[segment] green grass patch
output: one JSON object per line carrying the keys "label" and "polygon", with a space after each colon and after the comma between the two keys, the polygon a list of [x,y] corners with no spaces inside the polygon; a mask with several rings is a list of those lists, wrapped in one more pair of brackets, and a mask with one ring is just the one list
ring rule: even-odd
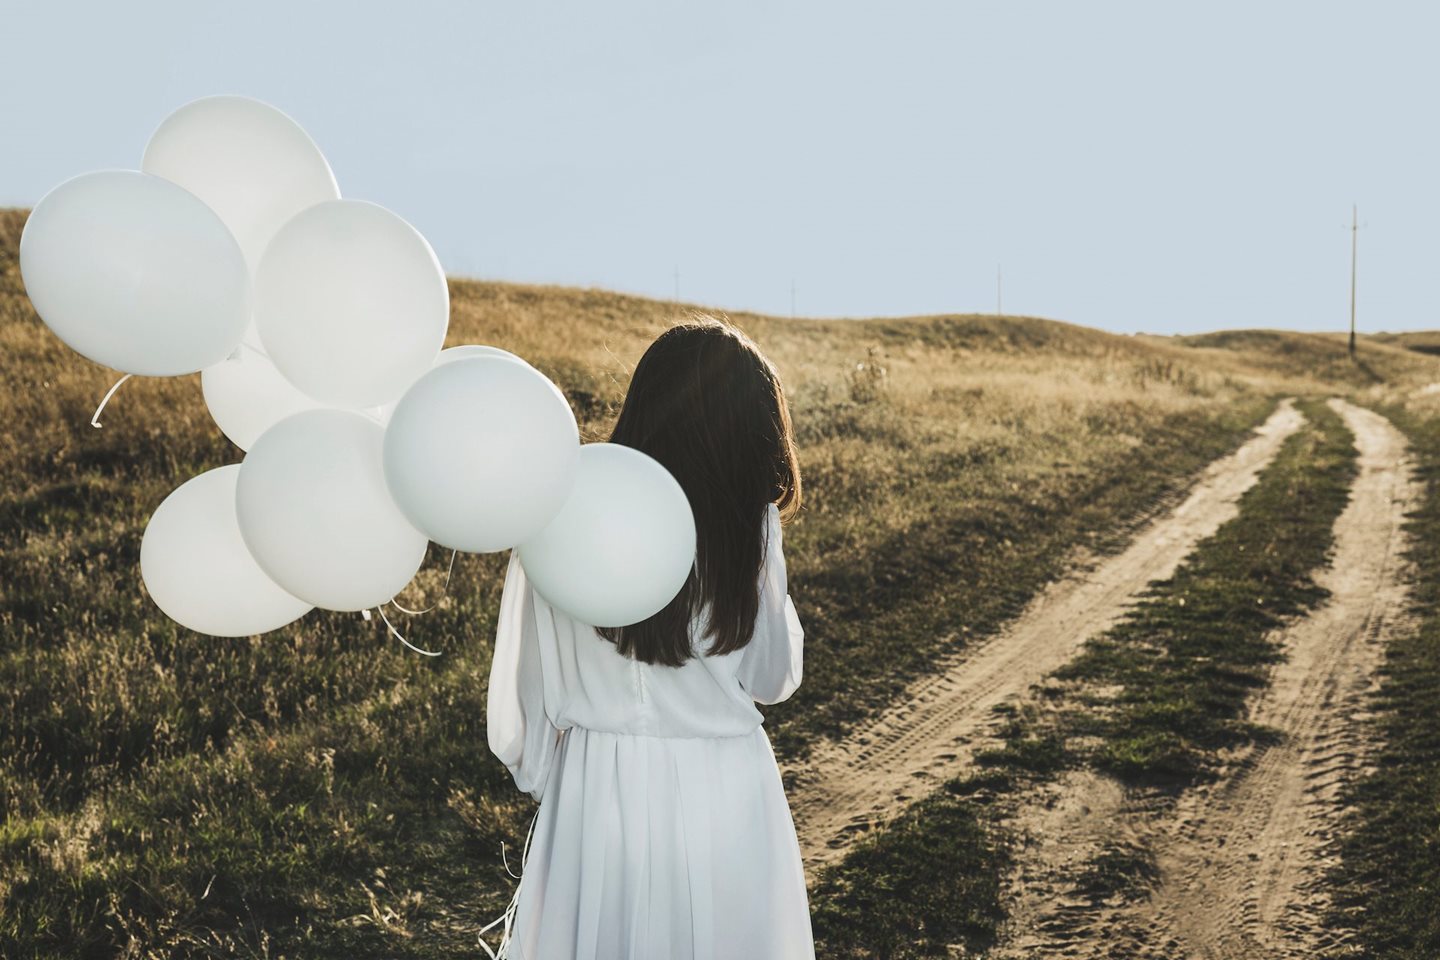
{"label": "green grass patch", "polygon": [[830,960],[899,960],[903,958],[951,955],[951,946],[960,946],[967,956],[992,944],[1002,916],[999,906],[1000,886],[1008,861],[1006,851],[988,825],[983,803],[973,797],[975,784],[956,784],[956,790],[939,790],[910,807],[880,833],[860,840],[840,863],[826,870],[812,894],[812,918],[817,940],[817,954]]}
{"label": "green grass patch", "polygon": [[1378,408],[1408,436],[1424,495],[1420,507],[1410,515],[1407,526],[1413,538],[1409,556],[1418,574],[1411,593],[1418,626],[1394,639],[1387,649],[1379,691],[1374,704],[1381,747],[1371,761],[1373,770],[1346,792],[1346,827],[1338,847],[1341,862],[1328,879],[1334,884],[1334,923],[1356,931],[1361,955],[1379,960],[1430,960],[1440,955],[1440,418],[1420,415],[1400,406]]}

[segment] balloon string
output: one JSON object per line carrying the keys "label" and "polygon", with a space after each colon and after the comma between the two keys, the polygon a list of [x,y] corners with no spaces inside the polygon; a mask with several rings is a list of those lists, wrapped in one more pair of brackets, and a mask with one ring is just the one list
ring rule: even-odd
{"label": "balloon string", "polygon": [[[477,939],[481,947],[492,960],[501,960],[508,956],[512,938],[512,930],[517,910],[520,886],[518,883],[516,889],[504,912],[480,930]],[[522,852],[522,875],[518,876],[511,871],[505,856],[505,845],[502,840],[502,857],[507,873],[523,882],[523,865],[527,859],[535,824],[539,809],[537,808],[530,823]],[[483,935],[502,921],[504,925],[501,940],[497,953],[486,943]]]}
{"label": "balloon string", "polygon": [[[419,615],[431,611],[437,606],[439,601],[421,610],[411,610],[403,606],[393,599],[389,603],[408,615]],[[448,588],[450,581],[456,555],[459,550],[452,550],[452,555],[450,559],[444,583],[442,588],[441,599],[448,592]]]}
{"label": "balloon string", "polygon": [[100,414],[108,402],[121,385],[133,375],[127,373],[116,382],[107,392],[92,416],[91,425],[97,428],[101,428],[103,426],[99,421]]}
{"label": "balloon string", "polygon": [[376,608],[386,625],[389,631],[407,647],[416,652],[423,655],[433,657],[440,656],[442,652],[433,652],[422,649],[412,644],[402,635],[396,629],[386,616],[382,605]]}

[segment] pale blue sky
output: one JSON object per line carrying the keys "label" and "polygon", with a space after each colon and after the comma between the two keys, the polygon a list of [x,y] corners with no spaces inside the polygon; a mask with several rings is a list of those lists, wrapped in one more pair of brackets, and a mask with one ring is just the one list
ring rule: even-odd
{"label": "pale blue sky", "polygon": [[1427,3],[1215,2],[685,3],[271,2],[76,3],[0,0],[6,79],[0,86],[0,204],[30,205],[61,180],[90,169],[137,166],[148,135],[170,111],[203,94],[238,93],[269,101],[299,120],[326,152],[344,195],[381,203],[420,227],[451,274],[593,286],[671,298],[676,267],[683,300],[788,315],[793,285],[800,315],[855,316],[994,310],[996,264],[1003,264],[1005,309],[1123,331],[1185,332],[1246,326],[1340,329],[1348,325],[1350,203],[1360,203],[1360,329],[1440,328],[1434,298],[1440,244],[1440,7]]}

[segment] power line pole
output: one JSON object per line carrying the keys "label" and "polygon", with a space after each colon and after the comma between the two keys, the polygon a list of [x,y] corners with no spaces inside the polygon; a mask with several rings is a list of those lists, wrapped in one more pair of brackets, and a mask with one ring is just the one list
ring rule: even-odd
{"label": "power line pole", "polygon": [[1352,205],[1352,273],[1351,280],[1349,354],[1352,361],[1356,356],[1356,292],[1358,245],[1358,205]]}

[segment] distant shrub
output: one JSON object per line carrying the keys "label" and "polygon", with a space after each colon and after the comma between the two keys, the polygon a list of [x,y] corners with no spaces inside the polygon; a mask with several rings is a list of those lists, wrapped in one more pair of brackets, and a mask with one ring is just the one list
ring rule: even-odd
{"label": "distant shrub", "polygon": [[1142,390],[1152,383],[1170,385],[1192,394],[1198,394],[1204,392],[1199,375],[1187,367],[1172,360],[1155,357],[1136,365],[1133,372],[1134,381]]}
{"label": "distant shrub", "polygon": [[873,402],[883,397],[888,389],[888,373],[886,367],[877,361],[878,349],[872,345],[867,352],[867,360],[857,363],[849,373],[850,398],[857,403]]}

